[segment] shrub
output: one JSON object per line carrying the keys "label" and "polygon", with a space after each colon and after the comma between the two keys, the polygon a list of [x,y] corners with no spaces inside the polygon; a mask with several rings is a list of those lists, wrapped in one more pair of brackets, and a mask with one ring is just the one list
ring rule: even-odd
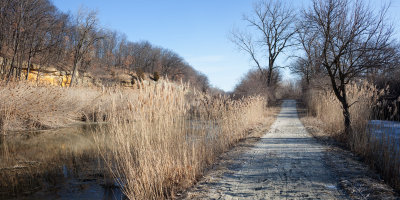
{"label": "shrub", "polygon": [[160,76],[158,72],[156,70],[153,74],[153,79],[154,81],[158,81],[160,78]]}

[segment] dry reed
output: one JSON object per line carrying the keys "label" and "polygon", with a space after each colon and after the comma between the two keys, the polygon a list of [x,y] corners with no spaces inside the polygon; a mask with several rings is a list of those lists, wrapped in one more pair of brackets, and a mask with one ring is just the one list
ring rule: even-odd
{"label": "dry reed", "polygon": [[104,157],[108,161],[111,171],[126,195],[131,199],[153,199],[174,198],[177,191],[189,186],[194,182],[207,166],[213,162],[217,156],[246,135],[246,130],[260,122],[265,114],[266,103],[264,99],[259,97],[254,97],[238,100],[231,100],[225,97],[213,97],[193,91],[187,86],[164,82],[153,87],[142,87],[135,95],[125,99],[123,93],[118,100],[114,101],[113,106],[118,102],[126,107],[121,110],[114,109],[111,127],[103,130],[104,135],[111,134],[111,145],[106,149],[100,149]]}
{"label": "dry reed", "polygon": [[[353,83],[347,86],[347,90],[348,102],[352,105],[350,109],[352,132],[348,138],[343,135],[344,126],[344,122],[341,105],[332,91],[328,90],[321,90],[311,89],[305,96],[305,101],[310,115],[314,116],[323,122],[323,129],[329,135],[343,142],[347,143],[350,149],[366,159],[365,160],[374,168],[378,169],[386,180],[399,190],[400,188],[400,163],[398,158],[400,154],[399,142],[395,135],[394,130],[384,129],[377,127],[371,127],[371,120],[378,115],[376,107],[379,106],[378,100],[381,95],[383,95],[383,91],[378,90],[375,86],[366,82],[361,83]],[[376,133],[377,128],[380,133]]]}
{"label": "dry reed", "polygon": [[[104,88],[95,88],[83,87],[65,88],[49,86],[36,86],[23,82],[0,85],[0,114],[1,128],[8,133],[0,143],[1,177],[0,185],[12,188],[16,192],[25,189],[27,183],[42,180],[38,177],[60,173],[60,163],[68,163],[71,158],[74,164],[91,162],[101,155],[116,181],[129,199],[151,199],[174,198],[177,192],[193,184],[218,155],[226,150],[248,134],[248,130],[262,122],[268,114],[266,110],[266,100],[260,97],[251,97],[235,100],[222,96],[214,97],[191,89],[188,85],[172,83],[167,81],[160,81],[156,83],[142,83],[138,89],[116,87]],[[54,141],[54,145],[39,144],[40,137],[34,136],[25,143],[18,139],[18,133],[8,132],[12,130],[21,130],[60,127],[81,121],[106,121],[109,125],[96,127],[89,136],[94,135],[94,141],[85,139],[87,145],[82,146],[80,142],[75,143],[71,149],[64,149],[63,143],[69,139]],[[36,163],[34,167],[29,167],[25,162]],[[21,160],[24,167],[20,169],[14,167],[21,165]],[[21,178],[21,169],[25,175]],[[53,141],[49,137],[47,141]],[[32,151],[26,149],[32,147]]]}
{"label": "dry reed", "polygon": [[39,129],[60,127],[72,123],[82,117],[84,111],[97,96],[101,95],[101,90],[93,88],[64,88],[53,86],[48,86],[42,87],[23,82],[18,82],[7,85],[0,85],[0,129],[7,130],[16,130]]}

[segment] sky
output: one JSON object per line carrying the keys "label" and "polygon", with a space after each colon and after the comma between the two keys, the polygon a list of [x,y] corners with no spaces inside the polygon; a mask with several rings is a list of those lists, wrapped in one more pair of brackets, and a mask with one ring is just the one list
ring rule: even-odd
{"label": "sky", "polygon": [[[249,69],[255,68],[247,54],[238,50],[236,46],[229,40],[229,33],[234,27],[242,29],[248,28],[242,19],[244,14],[251,14],[254,0],[111,0],[51,0],[62,11],[74,14],[82,7],[98,11],[98,16],[101,27],[117,31],[126,35],[129,40],[134,42],[146,40],[154,45],[169,49],[179,54],[193,67],[207,76],[212,86],[228,91],[232,91],[236,85]],[[400,15],[396,10],[400,10],[400,0],[392,0],[392,7],[389,12],[393,17],[397,19],[395,25],[399,25]],[[311,1],[306,0],[291,0],[291,5],[296,9],[307,8]],[[293,52],[288,52],[278,57],[277,64],[281,66],[287,66],[292,62],[286,58]],[[286,68],[283,72],[283,79],[289,79],[294,78]],[[385,0],[372,0],[372,4],[376,5]]]}

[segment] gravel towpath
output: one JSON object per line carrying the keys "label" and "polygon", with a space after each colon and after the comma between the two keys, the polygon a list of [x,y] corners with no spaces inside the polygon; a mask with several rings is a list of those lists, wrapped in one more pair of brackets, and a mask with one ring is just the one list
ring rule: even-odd
{"label": "gravel towpath", "polygon": [[232,158],[232,162],[225,169],[209,173],[194,187],[188,191],[185,197],[188,199],[347,199],[346,195],[338,188],[338,179],[327,165],[324,158],[326,147],[320,143],[308,133],[300,121],[296,109],[296,102],[293,100],[287,100],[282,103],[282,108],[276,120],[267,133],[252,147],[248,149],[239,156]]}

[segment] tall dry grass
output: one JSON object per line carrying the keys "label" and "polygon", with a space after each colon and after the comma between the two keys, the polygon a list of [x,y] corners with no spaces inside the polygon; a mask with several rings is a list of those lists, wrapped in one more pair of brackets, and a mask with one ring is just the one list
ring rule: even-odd
{"label": "tall dry grass", "polygon": [[[36,86],[23,82],[0,85],[0,112],[1,128],[7,134],[0,138],[0,179],[0,184],[6,190],[22,191],[35,180],[34,188],[40,185],[39,180],[48,179],[47,175],[60,176],[60,165],[71,162],[71,166],[78,170],[85,166],[100,166],[96,160],[102,157],[115,180],[130,199],[152,199],[173,198],[177,192],[193,184],[218,155],[226,150],[248,134],[248,130],[262,122],[269,113],[266,110],[266,100],[260,97],[251,97],[235,100],[222,96],[211,96],[194,90],[187,85],[161,81],[163,82],[141,84],[137,89],[117,87],[101,88],[78,87],[66,88],[47,86]],[[70,133],[61,141],[57,140],[53,145],[38,144],[43,134],[28,136],[28,140],[19,140],[18,133],[9,131],[60,127],[82,121],[104,122],[108,125],[98,127],[85,136],[86,146],[82,146],[80,142],[76,142],[69,148],[64,147],[64,143],[69,139]],[[51,137],[45,141],[53,141]],[[94,140],[89,139],[93,136]]]}
{"label": "tall dry grass", "polygon": [[[111,127],[102,130],[104,135],[111,134],[111,145],[100,149],[104,157],[108,162],[111,171],[116,179],[123,188],[124,193],[131,199],[159,199],[175,197],[176,192],[194,183],[208,165],[214,161],[217,156],[246,135],[246,130],[264,119],[266,102],[263,98],[255,97],[238,100],[232,100],[225,97],[213,97],[191,90],[188,86],[171,84],[165,83],[151,87],[142,87],[135,95],[127,94],[121,94],[119,98],[113,101],[113,105],[121,104],[126,106],[122,109],[114,109]],[[124,98],[125,95],[132,95],[128,98]]]}
{"label": "tall dry grass", "polygon": [[[305,96],[305,101],[311,115],[315,116],[325,122],[327,131],[339,137],[344,131],[344,122],[341,104],[333,92],[329,87],[324,90],[322,89],[311,89]],[[351,83],[346,88],[348,101],[351,106],[350,109],[352,126],[356,127],[358,126],[362,126],[371,118],[373,105],[376,103],[381,93],[376,87],[366,82],[360,83]]]}
{"label": "tall dry grass", "polygon": [[84,136],[80,129],[76,130],[72,127],[64,129],[51,130],[47,133],[33,131],[40,129],[49,129],[69,126],[76,123],[82,123],[82,120],[101,121],[108,120],[105,113],[109,113],[110,103],[116,95],[118,88],[107,88],[109,89],[83,87],[65,88],[53,86],[39,86],[26,82],[12,82],[6,85],[0,82],[0,197],[9,195],[13,196],[32,192],[56,183],[62,171],[62,164],[72,169],[78,168],[82,170],[87,166],[97,166],[94,164],[88,164],[99,158],[97,147],[91,140],[89,136]]}
{"label": "tall dry grass", "polygon": [[[101,88],[91,87],[81,87],[65,88],[53,86],[40,86],[25,82],[12,82],[6,85],[0,82],[0,195],[16,195],[37,190],[46,185],[48,179],[59,178],[62,165],[72,163],[68,168],[83,168],[79,166],[96,166],[98,163],[86,164],[101,159],[96,145],[91,141],[91,135],[85,134],[85,130],[79,128],[77,132],[74,127],[86,125],[81,121],[108,122],[110,118],[111,108],[121,110],[119,105],[111,105],[116,99],[121,100],[122,93],[129,93],[135,96],[135,90],[118,87]],[[50,134],[34,131],[41,129],[53,129],[48,131],[55,134]],[[79,141],[69,142],[79,136]],[[53,128],[66,127],[65,130]]]}
{"label": "tall dry grass", "polygon": [[92,107],[93,100],[102,95],[101,90],[94,88],[64,88],[53,86],[44,86],[42,87],[23,82],[18,82],[6,85],[0,83],[0,129],[5,130],[19,130],[52,128],[64,126],[78,120],[84,115],[84,111],[90,107]]}
{"label": "tall dry grass", "polygon": [[[0,83],[0,130],[9,131],[18,131],[57,128],[66,126],[83,121],[100,122],[108,121],[112,112],[111,108],[121,110],[119,104],[113,107],[112,102],[124,93],[132,93],[134,96],[136,90],[123,88],[118,86],[105,88],[93,87],[79,87],[67,88],[47,85],[43,86],[38,86],[29,82],[20,81],[22,82],[13,82],[9,84]],[[124,95],[125,99],[131,96]]]}
{"label": "tall dry grass", "polygon": [[379,170],[383,176],[385,180],[389,182],[398,189],[400,189],[400,161],[399,163],[400,149],[399,147],[400,143],[399,139],[395,134],[395,130],[384,128],[382,123],[382,129],[378,127],[372,127],[370,123],[375,117],[380,115],[378,107],[382,107],[379,102],[380,95],[383,95],[383,91],[378,89],[373,85],[366,82],[360,83],[353,83],[347,86],[347,90],[348,102],[352,105],[350,109],[352,133],[348,136],[343,135],[344,129],[344,120],[341,105],[332,91],[328,90],[323,90],[311,89],[305,96],[305,101],[309,114],[316,117],[322,122],[324,131],[329,135],[347,144],[350,149],[365,158],[368,163],[373,167]]}

